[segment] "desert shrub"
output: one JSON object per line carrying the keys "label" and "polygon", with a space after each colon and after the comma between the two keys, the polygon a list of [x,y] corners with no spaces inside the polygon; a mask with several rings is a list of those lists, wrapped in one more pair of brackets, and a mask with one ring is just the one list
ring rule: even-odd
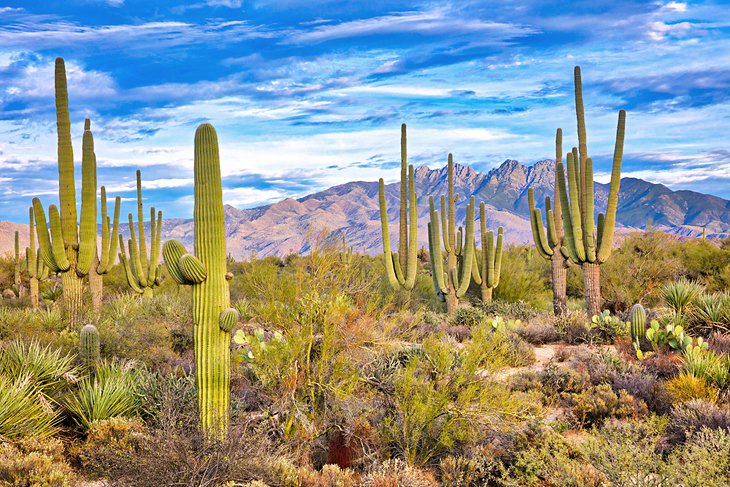
{"label": "desert shrub", "polygon": [[709,349],[716,353],[726,356],[730,356],[730,336],[716,332],[711,335],[708,341],[708,345]]}
{"label": "desert shrub", "polygon": [[85,474],[91,478],[115,478],[120,468],[120,460],[136,455],[137,444],[146,441],[147,431],[139,418],[127,418],[115,417],[93,422],[87,430],[85,440],[80,444],[72,448],[70,452],[75,461]]}
{"label": "desert shrub", "polygon": [[722,390],[730,386],[730,360],[727,356],[719,355],[710,350],[695,346],[689,348],[684,351],[685,362],[684,366],[684,370],[690,375],[703,378],[710,384]]}
{"label": "desert shrub", "polygon": [[647,414],[647,405],[630,395],[622,389],[617,396],[608,384],[603,384],[598,386],[593,386],[581,392],[565,395],[566,401],[571,410],[572,416],[579,426],[601,425],[607,418],[637,418]]}
{"label": "desert shrub", "polygon": [[553,318],[553,322],[554,326],[561,338],[570,344],[588,343],[591,338],[589,329],[587,323],[585,312],[581,311],[568,311]]}
{"label": "desert shrub", "polygon": [[727,485],[730,474],[730,436],[726,429],[718,430],[703,428],[692,434],[691,438],[683,446],[672,451],[668,458],[669,468],[667,469],[668,485],[683,485],[689,487],[719,487]]}
{"label": "desert shrub", "polygon": [[504,367],[518,367],[530,365],[535,361],[535,354],[533,349],[516,334],[503,328],[495,329],[490,322],[481,325],[472,330],[472,339],[464,346],[463,355],[467,356],[481,368],[488,370],[494,370]]}
{"label": "desert shrub", "polygon": [[614,374],[610,382],[612,389],[617,393],[623,390],[632,396],[644,402],[650,411],[661,415],[666,414],[670,411],[672,404],[672,399],[662,383],[653,375],[635,371],[624,374]]}
{"label": "desert shrub", "polygon": [[56,439],[26,439],[10,443],[0,443],[0,485],[11,487],[70,487],[79,485],[71,467],[64,458],[64,448],[62,442]]}
{"label": "desert shrub", "polygon": [[445,487],[466,487],[474,485],[483,485],[485,476],[487,476],[489,467],[484,464],[484,460],[478,457],[454,456],[447,456],[440,461],[439,465],[439,469],[441,485]]}
{"label": "desert shrub", "polygon": [[487,316],[481,308],[469,306],[460,306],[454,314],[449,320],[452,325],[463,326],[470,328],[475,327],[486,321]]}
{"label": "desert shrub", "polygon": [[539,310],[522,300],[515,301],[493,300],[492,302],[486,303],[481,303],[477,306],[483,311],[486,316],[502,316],[506,318],[512,319],[527,320],[538,315]]}
{"label": "desert shrub", "polygon": [[527,392],[535,390],[541,390],[542,386],[539,373],[534,370],[524,370],[510,376],[508,383],[510,390],[522,392]]}
{"label": "desert shrub", "polygon": [[684,362],[683,358],[680,354],[669,353],[665,351],[659,350],[641,361],[641,365],[647,372],[656,376],[660,379],[669,379],[677,376],[680,372]]}
{"label": "desert shrub", "polygon": [[681,260],[684,274],[690,279],[696,280],[702,283],[712,292],[725,290],[730,287],[730,248],[726,246],[718,246],[708,242],[694,241],[688,241],[682,244],[679,256]]}
{"label": "desert shrub", "polygon": [[543,393],[550,398],[557,398],[563,393],[578,393],[590,386],[590,377],[585,371],[580,372],[571,368],[566,368],[550,362],[543,370],[539,372],[539,379],[542,385]]}
{"label": "desert shrub", "polygon": [[560,339],[560,335],[553,325],[548,323],[543,323],[531,322],[515,328],[514,330],[522,339],[531,344],[535,345],[539,345],[556,342]]}
{"label": "desert shrub", "polygon": [[93,377],[85,377],[79,382],[77,390],[65,401],[65,407],[68,414],[81,429],[88,430],[93,422],[116,417],[123,417],[135,415],[137,411],[136,381],[137,372],[130,363],[105,362],[96,366],[96,371]]}
{"label": "desert shrub", "polygon": [[13,439],[27,437],[48,437],[57,432],[59,420],[57,413],[52,406],[36,388],[29,377],[22,377],[12,380],[0,374],[0,439]]}
{"label": "desert shrub", "polygon": [[669,421],[666,430],[667,440],[670,445],[680,443],[684,443],[688,437],[704,428],[711,429],[719,429],[730,432],[730,411],[726,407],[717,405],[709,401],[701,399],[693,399],[680,404],[675,405],[672,409]]}
{"label": "desert shrub", "polygon": [[373,469],[364,477],[361,483],[362,487],[390,487],[394,486],[403,487],[435,487],[439,484],[430,472],[413,467],[398,459],[392,459],[384,462],[379,466]]}
{"label": "desert shrub", "polygon": [[718,394],[718,390],[707,382],[703,377],[696,377],[686,373],[682,373],[668,380],[666,384],[666,389],[675,405],[694,399],[701,399],[713,402],[717,400]]}
{"label": "desert shrub", "polygon": [[551,306],[552,300],[549,283],[550,268],[547,261],[543,259],[534,259],[527,262],[524,255],[524,247],[518,246],[510,246],[505,249],[502,259],[502,269],[509,269],[509,272],[503,272],[500,277],[500,282],[493,292],[495,300],[510,302],[516,302],[523,301],[532,307],[541,310],[546,310]]}
{"label": "desert shrub", "polygon": [[138,376],[136,392],[138,397],[139,411],[140,415],[149,426],[160,427],[166,417],[173,417],[193,425],[197,421],[198,415],[197,395],[194,375],[182,373],[178,375],[142,370]]}

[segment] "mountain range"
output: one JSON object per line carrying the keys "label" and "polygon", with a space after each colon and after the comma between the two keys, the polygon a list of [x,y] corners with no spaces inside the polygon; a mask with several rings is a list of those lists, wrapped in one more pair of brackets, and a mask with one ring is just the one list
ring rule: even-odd
{"label": "mountain range", "polygon": [[[378,183],[357,181],[335,186],[320,192],[297,199],[288,198],[277,203],[250,209],[238,209],[229,205],[225,206],[228,253],[237,259],[247,258],[253,255],[264,256],[306,252],[318,236],[324,232],[338,239],[343,235],[355,251],[373,254],[382,253],[382,244],[378,200]],[[505,241],[515,243],[531,243],[531,233],[528,215],[527,190],[533,186],[539,206],[543,206],[545,196],[553,196],[555,161],[545,159],[527,167],[514,160],[508,160],[488,172],[479,172],[468,166],[455,165],[455,189],[458,196],[456,219],[464,221],[466,203],[471,195],[487,205],[487,228],[505,227]],[[708,237],[730,237],[730,201],[714,196],[691,191],[673,191],[665,186],[634,178],[622,178],[617,218],[620,233],[649,226],[669,233],[689,237],[700,236],[704,226]],[[419,230],[419,246],[427,246],[428,199],[432,195],[438,203],[447,186],[447,167],[433,170],[421,165],[415,172],[415,185],[418,196]],[[191,249],[193,244],[193,219],[165,219],[163,229],[163,241],[174,237]],[[0,222],[0,253],[13,250],[13,232],[20,229],[22,249],[27,245],[27,225]],[[392,240],[397,239],[397,222],[399,207],[399,182],[385,185]],[[608,195],[608,184],[595,183],[596,211],[604,211]]]}

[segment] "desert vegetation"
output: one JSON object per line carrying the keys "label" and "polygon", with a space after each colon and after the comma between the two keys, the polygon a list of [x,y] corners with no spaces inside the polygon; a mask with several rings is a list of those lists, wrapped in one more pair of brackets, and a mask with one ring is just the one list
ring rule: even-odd
{"label": "desert vegetation", "polygon": [[[418,199],[413,166],[408,164],[405,124],[401,128],[401,173],[397,247],[391,240],[383,179],[379,184],[383,255],[359,255],[341,235],[322,228],[312,232],[307,254],[234,260],[227,251],[218,137],[212,124],[202,123],[191,138],[194,164],[194,250],[173,239],[162,243],[162,212],[151,207],[149,225],[145,228],[141,173],[136,171],[138,220],[120,226],[120,198],[109,216],[104,185],[97,202],[96,157],[89,120],[83,133],[81,210],[78,216],[64,62],[58,59],[55,77],[59,143],[59,204],[44,208],[36,198],[29,214],[30,245],[23,260],[16,235],[15,252],[0,259],[0,284],[4,290],[0,311],[0,485],[241,486],[480,486],[729,485],[730,469],[730,240],[680,239],[652,229],[614,236],[626,115],[620,111],[607,209],[594,220],[593,169],[586,142],[580,69],[574,70],[578,146],[566,154],[567,178],[562,163],[562,130],[556,130],[555,193],[544,204],[546,224],[531,192],[528,202],[535,246],[505,244],[509,228],[487,231],[488,202],[480,202],[476,229],[476,200],[461,201],[455,192],[453,156],[447,160],[448,187],[437,211],[433,196],[427,203]],[[418,206],[428,205],[428,248],[418,248]],[[457,226],[457,205],[466,211],[464,227]]]}

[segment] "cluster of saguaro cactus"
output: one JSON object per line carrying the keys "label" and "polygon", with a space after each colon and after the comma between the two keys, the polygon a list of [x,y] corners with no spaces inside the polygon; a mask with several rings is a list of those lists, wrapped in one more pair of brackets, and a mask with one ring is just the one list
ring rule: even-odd
{"label": "cluster of saguaro cactus", "polygon": [[475,261],[472,267],[472,276],[475,283],[480,286],[482,301],[488,303],[492,301],[493,290],[499,285],[501,269],[504,230],[502,226],[498,228],[496,245],[495,249],[494,235],[494,231],[487,232],[486,221],[486,214],[484,201],[480,203],[481,252],[474,251]]}
{"label": "cluster of saguaro cactus", "polygon": [[383,179],[379,179],[379,199],[384,257],[384,262],[388,281],[394,289],[404,288],[409,291],[414,288],[417,270],[417,252],[418,248],[417,233],[418,218],[415,188],[414,171],[413,166],[407,164],[407,153],[406,124],[401,125],[401,162],[399,240],[398,253],[392,253],[391,246],[384,183]]}
{"label": "cluster of saguaro cactus", "polygon": [[[472,279],[472,268],[475,260],[474,225],[474,214],[475,200],[472,196],[466,208],[466,228],[465,233],[460,226],[457,231],[455,221],[455,211],[456,197],[454,191],[454,168],[453,155],[448,154],[448,195],[441,195],[441,218],[435,208],[433,196],[429,198],[430,221],[428,227],[429,247],[434,288],[438,297],[445,301],[447,306],[447,312],[451,315],[457,308],[460,300],[466,294]],[[446,269],[443,268],[444,260],[443,253],[446,254]],[[443,240],[444,252],[441,248],[441,240]]]}
{"label": "cluster of saguaro cactus", "polygon": [[29,278],[29,295],[32,308],[37,308],[39,304],[39,284],[47,278],[49,273],[48,268],[44,263],[40,255],[40,249],[36,249],[36,233],[33,208],[29,207],[29,236],[30,240],[29,245],[26,249],[26,267]]}
{"label": "cluster of saguaro cactus", "polygon": [[224,436],[227,426],[230,395],[230,333],[238,320],[238,312],[230,306],[229,280],[233,277],[226,269],[226,250],[221,178],[217,136],[212,124],[201,124],[195,133],[194,170],[194,239],[195,255],[189,254],[180,242],[173,240],[165,242],[163,249],[164,260],[171,275],[178,283],[193,286],[193,310],[196,377],[201,424],[204,431],[215,436]]}
{"label": "cluster of saguaro cactus", "polygon": [[135,232],[132,213],[128,215],[130,235],[128,242],[129,255],[127,259],[123,237],[119,235],[120,251],[119,258],[124,268],[129,286],[136,292],[148,299],[153,296],[153,289],[159,285],[161,280],[161,267],[159,263],[162,222],[162,211],[157,212],[155,220],[155,207],[150,208],[150,251],[148,256],[144,225],[144,215],[141,180],[141,172],[137,169],[136,176],[137,192],[138,226],[137,235]]}
{"label": "cluster of saguaro cactus", "polygon": [[600,273],[599,266],[607,260],[612,252],[620,179],[626,115],[624,109],[619,112],[609,194],[606,213],[598,215],[597,225],[594,219],[594,187],[592,159],[588,155],[580,68],[576,67],[574,73],[576,110],[579,146],[567,154],[567,186],[562,162],[556,164],[558,187],[564,227],[564,235],[561,252],[574,263],[582,266],[584,278],[584,290],[588,315],[593,316],[600,313],[601,298],[600,293]]}
{"label": "cluster of saguaro cactus", "polygon": [[[562,314],[567,309],[567,270],[570,260],[560,251],[563,244],[563,221],[559,191],[558,172],[556,169],[554,188],[554,208],[551,207],[551,201],[549,195],[545,199],[545,205],[547,234],[544,228],[540,209],[535,207],[534,192],[532,188],[528,188],[528,201],[533,238],[539,254],[544,258],[551,261],[552,286],[553,294],[553,308],[556,315]],[[556,134],[556,155],[555,162],[562,164],[562,129],[558,128]]]}
{"label": "cluster of saguaro cactus", "polygon": [[91,324],[86,324],[81,330],[79,336],[79,357],[85,370],[93,374],[100,359],[100,341],[97,328]]}

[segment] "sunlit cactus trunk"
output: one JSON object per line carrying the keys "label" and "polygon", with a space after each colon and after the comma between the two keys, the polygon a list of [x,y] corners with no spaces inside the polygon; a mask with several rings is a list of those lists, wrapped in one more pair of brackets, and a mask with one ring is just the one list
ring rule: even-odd
{"label": "sunlit cactus trunk", "polygon": [[36,232],[33,208],[29,207],[29,238],[30,242],[29,247],[26,247],[26,267],[29,278],[29,294],[31,306],[34,309],[39,306],[39,283],[46,279],[48,275],[48,269],[43,262],[43,260],[40,256],[40,251],[36,247]]}
{"label": "sunlit cactus trunk", "polygon": [[230,333],[238,319],[238,312],[231,308],[228,282],[233,275],[227,273],[224,215],[218,146],[216,132],[210,124],[201,124],[195,133],[194,175],[195,181],[194,226],[194,238],[195,256],[186,252],[182,244],[174,240],[166,242],[163,248],[163,256],[171,276],[180,284],[193,285],[193,311],[196,378],[201,425],[206,434],[220,437],[225,435],[228,422],[230,391]]}
{"label": "sunlit cactus trunk", "polygon": [[593,163],[587,152],[586,133],[580,68],[576,67],[574,73],[576,109],[579,145],[567,154],[567,184],[562,162],[556,164],[557,179],[564,226],[564,235],[561,253],[583,269],[586,311],[590,317],[599,314],[601,309],[600,278],[600,265],[606,261],[612,253],[618,201],[626,115],[624,109],[619,112],[609,193],[606,214],[598,214],[597,223],[594,219],[594,192]]}
{"label": "sunlit cactus trunk", "polygon": [[18,297],[20,298],[24,297],[24,290],[21,275],[21,261],[19,239],[19,233],[17,230],[15,233],[15,239],[14,272],[14,284],[16,288],[16,292]]}

